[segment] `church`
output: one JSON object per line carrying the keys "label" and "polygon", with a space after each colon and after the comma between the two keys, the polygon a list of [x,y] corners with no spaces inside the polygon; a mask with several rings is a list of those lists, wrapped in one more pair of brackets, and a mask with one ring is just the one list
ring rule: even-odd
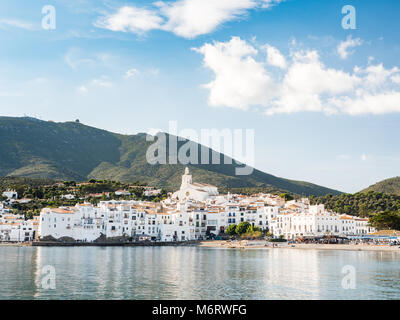
{"label": "church", "polygon": [[183,200],[188,199],[186,200],[204,201],[212,197],[218,196],[218,191],[217,187],[207,184],[197,183],[193,183],[192,176],[189,172],[189,168],[186,167],[184,175],[182,177],[182,183],[180,189],[172,195],[173,199]]}

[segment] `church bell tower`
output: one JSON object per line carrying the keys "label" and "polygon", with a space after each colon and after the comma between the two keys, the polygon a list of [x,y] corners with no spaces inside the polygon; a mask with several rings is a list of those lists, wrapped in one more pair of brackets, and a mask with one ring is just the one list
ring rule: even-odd
{"label": "church bell tower", "polygon": [[184,187],[188,186],[188,185],[192,184],[192,175],[190,175],[189,169],[187,166],[185,169],[185,173],[182,177],[182,181],[181,190]]}

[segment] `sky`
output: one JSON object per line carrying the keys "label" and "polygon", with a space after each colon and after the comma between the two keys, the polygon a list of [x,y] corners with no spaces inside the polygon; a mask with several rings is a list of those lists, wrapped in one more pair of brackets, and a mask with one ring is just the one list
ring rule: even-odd
{"label": "sky", "polygon": [[[311,182],[346,192],[356,192],[378,181],[399,175],[400,151],[400,47],[398,31],[400,27],[400,2],[396,0],[375,1],[371,0],[176,0],[169,1],[68,0],[2,0],[0,4],[0,116],[28,116],[60,122],[79,120],[84,124],[124,134],[147,132],[154,127],[168,132],[170,121],[177,121],[178,129],[253,129],[255,139],[255,167],[268,173],[287,178]],[[356,10],[352,12],[342,10],[347,4]],[[344,28],[344,24],[354,28]]]}

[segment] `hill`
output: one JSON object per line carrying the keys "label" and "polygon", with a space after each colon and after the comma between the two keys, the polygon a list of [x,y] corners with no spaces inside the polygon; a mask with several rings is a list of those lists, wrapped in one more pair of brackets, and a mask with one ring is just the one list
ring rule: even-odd
{"label": "hill", "polygon": [[396,177],[388,179],[379,182],[361,191],[361,192],[365,193],[366,192],[372,191],[380,193],[392,194],[400,196],[400,177]]}
{"label": "hill", "polygon": [[[146,151],[152,143],[145,140],[146,134],[128,135],[122,135],[91,127],[75,122],[58,123],[29,118],[0,117],[0,176],[5,176],[39,178],[57,180],[66,180],[85,181],[89,179],[101,179],[116,180],[124,182],[141,181],[150,185],[174,189],[179,187],[182,174],[185,166],[180,164],[154,165],[148,164],[146,160]],[[274,176],[255,169],[250,176],[235,176],[235,164],[207,165],[189,165],[194,178],[198,182],[209,183],[217,186],[231,188],[270,188],[305,195],[312,195],[321,196],[329,193],[335,195],[341,192],[306,182],[290,180]],[[201,146],[196,145],[199,151]]]}
{"label": "hill", "polygon": [[364,217],[370,217],[376,215],[374,214],[385,212],[385,211],[396,212],[400,210],[400,196],[390,194],[380,193],[372,191],[367,192],[352,194],[342,194],[338,196],[327,195],[320,197],[311,197],[312,204],[324,204],[326,208],[341,214],[347,214]]}

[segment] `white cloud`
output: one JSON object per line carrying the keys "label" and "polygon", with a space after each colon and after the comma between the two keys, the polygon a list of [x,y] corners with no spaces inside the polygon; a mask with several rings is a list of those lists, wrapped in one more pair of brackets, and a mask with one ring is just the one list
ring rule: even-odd
{"label": "white cloud", "polygon": [[346,160],[350,159],[350,156],[347,154],[340,154],[342,155],[338,155],[337,158],[342,160]]}
{"label": "white cloud", "polygon": [[286,69],[287,66],[285,57],[281,54],[279,50],[274,47],[270,46],[271,45],[266,45],[265,47],[267,54],[267,63],[272,66],[278,67],[282,69]]}
{"label": "white cloud", "polygon": [[391,79],[396,78],[400,71],[397,67],[390,69],[385,69],[382,63],[375,65],[370,65],[364,69],[357,67],[354,70],[356,74],[363,76],[363,80],[366,81],[364,85],[372,89],[379,88],[383,85],[392,77]]}
{"label": "white cloud", "polygon": [[82,94],[84,94],[88,93],[88,88],[84,85],[80,86],[77,88],[77,90],[78,92]]}
{"label": "white cloud", "polygon": [[85,84],[81,85],[80,86],[76,88],[76,91],[81,94],[88,94],[91,88],[93,89],[98,88],[112,88],[115,84],[108,79],[110,78],[104,75],[103,76],[93,79]]}
{"label": "white cloud", "polygon": [[350,36],[348,36],[346,40],[341,42],[338,46],[337,48],[337,52],[341,58],[342,59],[347,59],[349,55],[353,54],[355,52],[353,51],[349,51],[349,49],[359,46],[360,46],[364,43],[363,42],[360,38],[356,38],[354,39]]}
{"label": "white cloud", "polygon": [[170,2],[158,1],[153,3],[153,7],[149,8],[143,8],[132,6],[125,6],[119,9],[116,13],[107,15],[99,19],[95,22],[95,26],[113,31],[130,32],[138,34],[142,34],[151,30],[163,30],[172,32],[177,35],[186,38],[192,38],[212,32],[224,23],[244,17],[252,9],[258,8],[267,9],[282,2],[282,0],[180,0]]}
{"label": "white cloud", "polygon": [[[386,69],[382,64],[370,65],[364,68],[355,66],[353,72],[346,72],[342,70],[327,67],[321,60],[318,52],[314,50],[304,50],[294,51],[287,57],[275,58],[282,55],[277,49],[267,44],[260,48],[270,48],[270,54],[265,50],[258,51],[256,47],[237,37],[233,37],[230,41],[209,43],[195,50],[203,55],[203,65],[214,73],[214,79],[203,87],[209,90],[209,105],[214,106],[223,106],[245,110],[252,106],[263,106],[267,115],[282,113],[290,113],[306,111],[323,112],[327,114],[348,114],[352,115],[369,114],[380,114],[400,112],[400,72],[399,68]],[[284,67],[287,69],[270,69],[269,65]],[[260,53],[265,53],[267,62],[260,57]]]}
{"label": "white cloud", "polygon": [[94,66],[96,62],[96,60],[92,58],[82,57],[81,49],[77,48],[70,48],[68,50],[64,56],[64,60],[67,65],[73,69],[76,70],[82,66]]}
{"label": "white cloud", "polygon": [[150,30],[156,29],[160,29],[163,19],[159,16],[157,12],[151,10],[129,6],[124,6],[117,11],[117,13],[106,16],[99,19],[95,22],[95,26],[102,28],[108,29],[114,31],[126,32],[130,32],[134,33],[141,34]]}
{"label": "white cloud", "polygon": [[110,88],[113,87],[113,83],[111,82],[107,76],[102,76],[99,78],[94,79],[91,81],[91,85],[95,86],[100,87]]}
{"label": "white cloud", "polygon": [[10,27],[14,28],[18,28],[23,29],[28,31],[32,31],[36,30],[36,29],[35,25],[30,22],[20,20],[16,19],[0,19],[0,29],[6,29]]}
{"label": "white cloud", "polygon": [[161,14],[166,17],[167,21],[163,28],[172,32],[179,36],[187,38],[193,38],[197,36],[209,33],[215,30],[219,25],[244,15],[248,9],[251,9],[257,6],[257,2],[252,0],[182,0],[171,3],[158,2]]}
{"label": "white cloud", "polygon": [[100,66],[112,69],[120,65],[121,61],[119,57],[103,52],[95,52],[89,53],[84,51],[78,47],[72,47],[67,50],[64,56],[64,61],[68,66],[74,70],[80,70],[83,68],[96,68]]}
{"label": "white cloud", "polygon": [[125,78],[130,78],[140,74],[139,70],[138,70],[134,68],[131,68],[133,69],[128,69],[130,70],[126,71],[125,76]]}
{"label": "white cloud", "polygon": [[204,86],[210,90],[209,104],[213,106],[224,106],[241,109],[246,109],[251,105],[262,105],[271,98],[273,90],[274,84],[271,78],[265,69],[263,64],[255,60],[253,56],[257,55],[258,51],[253,47],[237,37],[233,37],[230,41],[225,43],[217,42],[213,44],[207,44],[200,48],[194,50],[204,55],[204,66],[214,71],[215,75],[215,80]]}
{"label": "white cloud", "polygon": [[268,9],[272,8],[272,7],[277,5],[281,3],[282,2],[287,1],[285,0],[264,0],[260,1],[260,4],[261,8]]}
{"label": "white cloud", "polygon": [[374,94],[365,91],[360,93],[355,97],[349,97],[349,96],[332,99],[331,104],[337,108],[337,112],[344,112],[351,115],[373,114],[378,115],[390,113],[395,113],[400,112],[400,92],[385,92]]}
{"label": "white cloud", "polygon": [[361,159],[362,161],[366,161],[368,157],[367,156],[366,154],[362,154],[361,157]]}
{"label": "white cloud", "polygon": [[400,74],[398,74],[393,76],[392,75],[391,79],[394,83],[399,84],[400,84]]}

